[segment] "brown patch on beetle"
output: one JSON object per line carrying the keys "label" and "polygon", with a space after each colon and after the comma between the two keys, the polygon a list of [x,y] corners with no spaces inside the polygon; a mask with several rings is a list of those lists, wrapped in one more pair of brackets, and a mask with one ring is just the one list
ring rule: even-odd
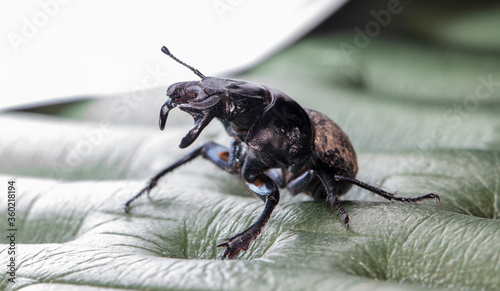
{"label": "brown patch on beetle", "polygon": [[314,141],[315,154],[319,157],[318,158],[328,165],[347,174],[351,177],[355,177],[358,171],[357,158],[353,147],[348,137],[337,124],[326,116],[314,110],[306,109],[314,127],[315,136]]}
{"label": "brown patch on beetle", "polygon": [[258,187],[260,187],[264,185],[265,181],[262,179],[257,179],[251,183]]}
{"label": "brown patch on beetle", "polygon": [[229,160],[229,151],[224,151],[222,152],[218,152],[217,155],[220,159],[226,162]]}

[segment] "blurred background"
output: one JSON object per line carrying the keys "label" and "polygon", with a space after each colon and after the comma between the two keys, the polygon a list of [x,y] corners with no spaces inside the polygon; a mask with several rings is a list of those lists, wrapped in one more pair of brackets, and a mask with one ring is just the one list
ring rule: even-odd
{"label": "blurred background", "polygon": [[[211,75],[223,72],[246,70],[295,41],[319,24],[342,6],[345,0],[297,1],[246,1],[242,0],[180,1],[93,1],[42,0],[3,3],[0,13],[2,38],[0,44],[2,59],[0,76],[4,81],[0,87],[2,99],[1,108],[10,108],[62,98],[87,96],[130,91],[136,86],[166,86],[174,81],[192,77],[189,73],[170,62],[160,51],[161,46],[166,45],[177,55]],[[144,76],[149,74],[153,79],[143,84]]]}
{"label": "blurred background", "polygon": [[368,4],[362,1],[331,0],[311,1],[262,1],[226,0],[173,2],[157,1],[130,2],[110,1],[103,2],[93,1],[42,0],[3,3],[0,13],[2,38],[0,44],[2,57],[0,94],[2,101],[0,108],[19,108],[67,98],[95,97],[147,87],[167,86],[173,82],[193,77],[189,72],[170,62],[158,49],[166,44],[174,54],[197,67],[207,75],[218,75],[246,71],[309,33],[349,34],[350,38],[330,47],[331,53],[327,61],[352,61],[369,54],[369,46],[381,39],[416,42],[424,51],[430,47],[436,51],[475,52],[483,55],[497,55],[500,39],[497,33],[499,6],[495,1],[401,1],[372,1]]}

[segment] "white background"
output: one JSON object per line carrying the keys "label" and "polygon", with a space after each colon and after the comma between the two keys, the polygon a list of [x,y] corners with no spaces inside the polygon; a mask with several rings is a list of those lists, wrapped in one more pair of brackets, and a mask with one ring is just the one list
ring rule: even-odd
{"label": "white background", "polygon": [[27,104],[53,102],[62,98],[71,98],[92,95],[105,96],[112,93],[126,92],[142,87],[166,86],[175,81],[196,79],[192,72],[174,63],[159,51],[162,45],[166,45],[174,55],[197,68],[206,75],[247,68],[297,39],[339,8],[347,0],[304,0],[282,1],[248,0],[126,1],[111,0],[107,1],[41,0],[37,1],[3,1],[0,5],[0,81],[0,109],[23,107]]}

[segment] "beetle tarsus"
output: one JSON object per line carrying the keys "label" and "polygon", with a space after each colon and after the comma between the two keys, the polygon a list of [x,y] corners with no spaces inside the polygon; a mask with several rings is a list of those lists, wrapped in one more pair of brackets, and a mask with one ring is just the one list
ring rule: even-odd
{"label": "beetle tarsus", "polygon": [[431,193],[426,195],[434,195],[436,200],[437,206],[439,206],[440,202],[440,197],[438,195]]}
{"label": "beetle tarsus", "polygon": [[330,194],[329,196],[329,200],[332,208],[334,212],[337,211],[338,211],[343,220],[343,225],[346,229],[347,231],[349,228],[349,217],[347,213],[343,208],[340,203],[341,200],[340,199],[337,195],[333,194]]}
{"label": "beetle tarsus", "polygon": [[387,192],[381,189],[360,181],[356,179],[350,177],[339,175],[335,175],[334,178],[338,181],[346,181],[351,183],[359,187],[363,188],[372,192],[388,200],[392,201],[396,200],[402,202],[416,202],[421,201],[425,199],[436,199],[437,205],[439,205],[440,199],[438,195],[431,193],[424,195],[416,197],[399,197],[392,193]]}
{"label": "beetle tarsus", "polygon": [[221,260],[230,259],[234,259],[239,251],[242,250],[244,251],[248,249],[250,242],[252,241],[258,236],[254,236],[256,237],[252,239],[244,239],[245,235],[245,233],[244,232],[230,238],[226,238],[224,242],[216,246],[219,247],[225,247],[226,249],[223,254],[220,258]]}
{"label": "beetle tarsus", "polygon": [[147,193],[156,185],[156,181],[154,181],[152,180],[149,185],[144,188],[130,199],[124,204],[124,209],[125,213],[129,214],[130,210],[130,204],[139,197],[146,192]]}
{"label": "beetle tarsus", "polygon": [[272,212],[272,209],[267,209],[267,206],[259,219],[247,229],[230,238],[226,238],[224,242],[216,246],[219,247],[225,247],[226,249],[224,253],[221,257],[220,260],[229,259],[234,259],[240,250],[246,251],[248,249],[251,242],[256,239],[261,232],[262,228],[264,227]]}

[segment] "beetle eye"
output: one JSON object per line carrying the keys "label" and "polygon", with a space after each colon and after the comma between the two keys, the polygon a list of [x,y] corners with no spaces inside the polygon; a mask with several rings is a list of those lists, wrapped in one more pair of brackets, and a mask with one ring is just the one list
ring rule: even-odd
{"label": "beetle eye", "polygon": [[197,98],[198,96],[198,92],[194,91],[190,91],[192,90],[188,91],[187,96],[189,100],[192,100]]}
{"label": "beetle eye", "polygon": [[183,98],[187,101],[192,102],[199,102],[205,100],[208,96],[203,89],[197,86],[193,86],[188,89],[185,90]]}

